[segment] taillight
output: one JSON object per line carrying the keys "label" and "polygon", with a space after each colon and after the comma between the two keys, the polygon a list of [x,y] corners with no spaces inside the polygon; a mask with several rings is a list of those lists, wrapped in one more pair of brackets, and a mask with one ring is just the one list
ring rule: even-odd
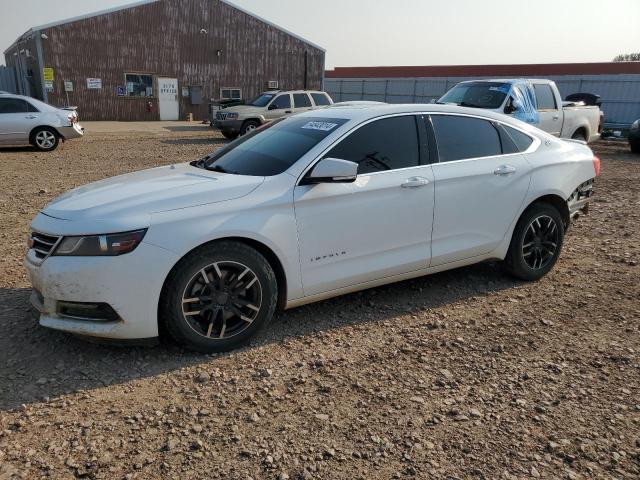
{"label": "taillight", "polygon": [[601,167],[600,164],[600,159],[598,156],[594,155],[593,158],[593,162],[595,174],[596,177],[599,176]]}

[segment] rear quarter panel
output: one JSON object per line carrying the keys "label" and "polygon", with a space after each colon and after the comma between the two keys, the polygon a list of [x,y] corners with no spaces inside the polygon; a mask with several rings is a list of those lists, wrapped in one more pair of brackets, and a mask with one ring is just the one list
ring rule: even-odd
{"label": "rear quarter panel", "polygon": [[593,153],[590,148],[581,143],[554,139],[555,140],[545,139],[536,151],[526,155],[532,167],[531,174],[531,183],[527,205],[543,196],[552,194],[557,195],[566,200],[570,197],[574,190],[582,183],[596,177],[593,162]]}

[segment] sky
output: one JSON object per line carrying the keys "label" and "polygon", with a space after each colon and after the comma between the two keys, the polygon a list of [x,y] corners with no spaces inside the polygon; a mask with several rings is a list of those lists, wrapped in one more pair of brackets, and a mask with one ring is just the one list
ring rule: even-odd
{"label": "sky", "polygon": [[[326,49],[326,66],[440,65],[536,63],[607,62],[619,53],[640,52],[640,0],[618,0],[614,2],[594,0],[325,0],[231,0],[236,4],[289,30]],[[20,35],[32,27],[133,2],[127,0],[0,0],[0,51],[4,51]],[[4,65],[3,54],[0,61]]]}

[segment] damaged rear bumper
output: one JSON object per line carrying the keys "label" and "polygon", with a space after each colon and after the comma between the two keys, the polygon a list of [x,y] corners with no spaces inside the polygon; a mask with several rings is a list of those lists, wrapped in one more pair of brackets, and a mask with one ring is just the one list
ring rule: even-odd
{"label": "damaged rear bumper", "polygon": [[593,195],[593,190],[594,178],[579,185],[569,198],[567,201],[570,217],[575,218],[581,214],[587,214],[589,209],[589,204]]}

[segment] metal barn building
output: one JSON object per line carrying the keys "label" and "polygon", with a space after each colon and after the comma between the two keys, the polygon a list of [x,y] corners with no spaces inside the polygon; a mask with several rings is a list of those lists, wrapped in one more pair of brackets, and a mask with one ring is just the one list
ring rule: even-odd
{"label": "metal barn building", "polygon": [[334,101],[369,100],[391,103],[427,103],[439,98],[459,81],[492,78],[547,78],[556,81],[563,98],[572,93],[594,93],[600,95],[606,123],[610,125],[628,125],[640,117],[640,62],[623,62],[618,63],[546,64],[444,66],[368,67],[341,67],[325,72],[325,90],[333,97]]}
{"label": "metal barn building", "polygon": [[323,49],[224,0],[146,0],[134,4],[33,28],[21,36],[4,52],[7,66],[16,72],[18,92],[39,98],[53,105],[75,105],[84,120],[182,120],[191,112],[197,120],[207,117],[209,99],[248,99],[267,89],[318,89],[322,87],[325,53]]}

